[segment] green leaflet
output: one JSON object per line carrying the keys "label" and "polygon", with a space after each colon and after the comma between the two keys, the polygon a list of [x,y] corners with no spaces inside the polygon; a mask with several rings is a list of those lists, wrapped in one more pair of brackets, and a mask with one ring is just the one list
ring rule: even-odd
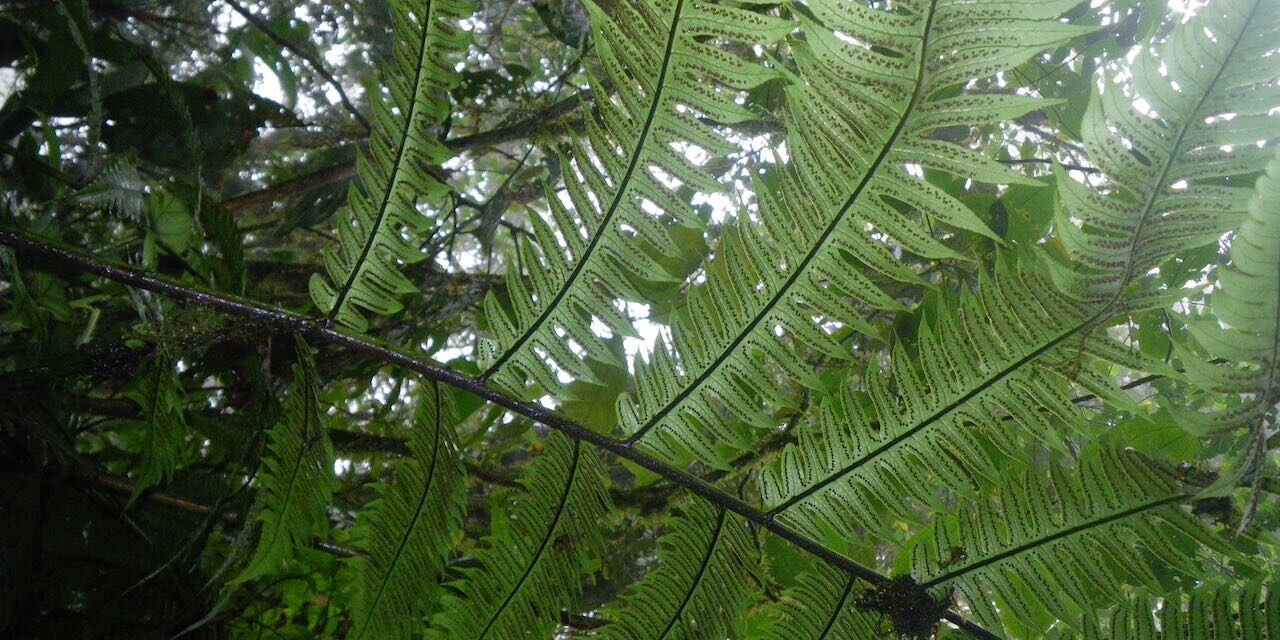
{"label": "green leaflet", "polygon": [[329,526],[327,510],[332,498],[334,453],[328,434],[324,408],[320,403],[318,383],[311,350],[299,337],[294,341],[299,360],[293,367],[294,383],[284,404],[282,417],[268,433],[268,455],[263,460],[258,479],[261,507],[256,518],[261,524],[257,545],[247,565],[236,581],[241,582],[278,572],[282,564],[291,559],[297,549],[305,547]]}
{"label": "green leaflet", "polygon": [[129,220],[142,220],[146,212],[145,199],[149,185],[137,170],[136,163],[119,157],[106,167],[88,184],[73,195],[73,200],[83,206],[100,208]]}
{"label": "green leaflet", "polygon": [[[1053,467],[1047,480],[1041,473],[1011,474],[998,494],[939,518],[912,541],[897,563],[922,585],[942,597],[953,590],[969,604],[976,619],[989,628],[1042,629],[1046,621],[1092,619],[1095,610],[1116,603],[1124,592],[1120,585],[1140,586],[1162,594],[1171,573],[1192,582],[1201,571],[1200,563],[1189,550],[1204,548],[1233,558],[1234,552],[1223,539],[1203,527],[1183,506],[1197,489],[1183,486],[1157,463],[1133,452],[1101,447],[1086,450],[1073,471]],[[1249,571],[1246,563],[1235,568]]]}
{"label": "green leaflet", "polygon": [[403,308],[398,297],[419,291],[398,269],[426,258],[417,247],[433,223],[417,209],[422,201],[434,207],[450,190],[427,171],[448,159],[451,155],[437,138],[436,128],[449,114],[448,90],[459,81],[451,59],[453,53],[466,48],[467,36],[455,23],[470,13],[468,0],[394,0],[391,4],[395,43],[394,54],[382,73],[387,93],[386,99],[375,99],[368,151],[358,158],[359,185],[350,191],[348,206],[339,214],[337,223],[338,247],[324,251],[325,274],[313,274],[310,283],[310,296],[329,320],[361,332],[369,325],[361,310],[389,316]]}
{"label": "green leaflet", "polygon": [[439,613],[433,617],[428,637],[451,640],[527,637],[549,637],[559,620],[562,609],[571,609],[580,591],[583,571],[602,551],[603,520],[611,508],[599,462],[592,451],[556,432],[547,437],[545,451],[532,465],[522,483],[528,492],[513,495],[507,516],[483,542],[473,565],[459,569],[464,579],[449,584]]}
{"label": "green leaflet", "polygon": [[[1178,26],[1161,47],[1141,54],[1130,67],[1131,82],[1123,86],[1105,69],[1106,89],[1095,95],[1084,119],[1083,139],[1092,163],[1102,170],[1117,192],[1104,195],[1057,170],[1059,199],[1055,217],[1056,233],[1072,264],[1061,277],[1070,289],[1089,299],[1116,300],[1127,285],[1176,253],[1215,241],[1244,218],[1250,192],[1226,179],[1256,173],[1270,153],[1257,145],[1280,138],[1280,121],[1268,112],[1276,106],[1274,81],[1280,74],[1280,59],[1266,54],[1280,37],[1280,4],[1270,0],[1222,0],[1199,10],[1190,22]],[[1138,111],[1136,99],[1148,106],[1151,112]]]}
{"label": "green leaflet", "polygon": [[613,640],[660,640],[716,638],[727,637],[729,625],[743,614],[753,599],[752,578],[758,564],[750,534],[736,516],[695,498],[671,523],[658,556],[658,566],[601,615],[611,621],[597,636]]}
{"label": "green leaflet", "polygon": [[461,525],[465,503],[465,472],[458,453],[454,426],[455,418],[449,392],[433,382],[425,385],[419,393],[415,424],[411,430],[408,446],[414,458],[404,460],[396,467],[395,482],[383,488],[379,500],[369,506],[366,518],[359,524],[366,534],[360,545],[366,556],[354,562],[359,576],[353,614],[352,639],[371,638],[391,640],[416,637],[422,628],[430,594],[434,592],[448,552]]}
{"label": "green leaflet", "polygon": [[621,430],[632,442],[673,463],[692,457],[720,468],[754,442],[731,424],[741,420],[758,431],[774,426],[765,409],[780,395],[771,370],[780,369],[790,381],[813,388],[818,385],[811,367],[795,357],[798,349],[845,360],[849,352],[831,337],[832,325],[869,331],[863,316],[874,310],[901,310],[901,304],[878,288],[874,278],[921,283],[892,256],[893,245],[931,259],[965,259],[922,229],[919,216],[999,240],[971,210],[941,189],[906,172],[905,165],[919,165],[986,182],[1039,184],[961,146],[933,138],[937,129],[955,122],[993,124],[1052,104],[1032,98],[975,94],[957,98],[945,92],[953,85],[1000,72],[1087,31],[1052,20],[1076,2],[1027,3],[1016,10],[957,2],[901,2],[880,10],[852,3],[821,1],[806,5],[821,22],[802,21],[804,38],[790,41],[801,76],[786,87],[787,166],[754,185],[760,223],[740,220],[706,269],[707,282],[695,288],[673,325],[670,349],[661,345],[649,364],[637,363],[637,393],[618,402]]}
{"label": "green leaflet", "polygon": [[[674,145],[690,143],[714,155],[732,151],[734,147],[706,121],[735,124],[756,116],[733,100],[740,93],[776,76],[776,71],[749,63],[717,42],[749,47],[776,41],[792,28],[791,23],[756,12],[689,0],[626,0],[610,3],[611,15],[588,0],[600,72],[589,73],[593,90],[592,108],[584,116],[584,132],[573,137],[570,154],[560,158],[567,196],[548,191],[547,212],[531,216],[538,247],[524,249],[530,284],[517,272],[507,278],[509,310],[493,295],[485,300],[485,316],[492,334],[478,345],[483,376],[506,390],[521,393],[530,378],[545,390],[561,389],[557,369],[580,379],[595,381],[586,359],[622,365],[603,339],[589,328],[594,317],[616,335],[635,335],[634,329],[617,307],[616,300],[642,300],[635,281],[673,281],[657,256],[679,256],[672,226],[703,227],[680,188],[715,193],[724,188],[708,168],[694,163]],[[667,174],[682,186],[673,188],[658,175]]]}

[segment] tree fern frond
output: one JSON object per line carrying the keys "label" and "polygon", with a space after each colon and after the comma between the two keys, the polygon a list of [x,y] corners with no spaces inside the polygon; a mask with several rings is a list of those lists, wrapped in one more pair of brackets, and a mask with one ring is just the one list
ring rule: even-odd
{"label": "tree fern frond", "polygon": [[462,522],[466,482],[454,432],[455,415],[449,393],[433,382],[424,386],[419,393],[414,425],[407,445],[414,458],[402,461],[396,468],[394,484],[384,487],[380,499],[369,506],[366,518],[359,524],[366,533],[360,546],[366,555],[355,563],[360,576],[354,604],[352,639],[367,638],[390,639],[415,637],[422,627],[429,594],[435,592],[447,553]]}
{"label": "tree fern frond", "polygon": [[616,334],[634,335],[634,329],[616,305],[619,299],[641,300],[632,283],[637,280],[666,281],[673,279],[656,257],[678,255],[679,247],[670,237],[671,225],[699,228],[703,225],[678,189],[664,183],[664,174],[687,189],[713,193],[723,189],[710,170],[689,160],[681,146],[691,145],[715,156],[735,150],[708,122],[732,124],[756,117],[733,100],[736,95],[776,76],[776,72],[750,62],[718,44],[750,47],[774,42],[793,27],[789,22],[744,9],[687,0],[624,0],[610,3],[612,15],[588,0],[600,70],[589,74],[595,99],[585,118],[584,136],[574,136],[571,155],[559,158],[567,194],[564,199],[548,189],[549,219],[532,215],[538,248],[523,251],[532,287],[518,272],[507,278],[511,309],[505,310],[494,295],[486,300],[485,310],[492,337],[481,341],[480,356],[485,378],[508,390],[521,390],[530,377],[546,390],[559,389],[556,368],[588,381],[594,377],[583,357],[616,364],[617,357],[589,327],[594,317]]}
{"label": "tree fern frond", "polygon": [[898,560],[922,586],[942,595],[954,590],[964,597],[976,618],[991,629],[1013,620],[1031,629],[1042,628],[1045,613],[1060,620],[1092,619],[1094,610],[1116,604],[1123,583],[1163,593],[1172,575],[1189,586],[1200,572],[1199,553],[1203,548],[1230,557],[1235,554],[1222,538],[1209,530],[1182,507],[1196,492],[1136,453],[1097,446],[1085,451],[1071,475],[1054,468],[1050,482],[1038,478],[1036,473],[1015,475],[997,495],[938,518],[911,542],[908,553]]}
{"label": "tree fern frond", "polygon": [[[893,353],[890,380],[874,366],[865,374],[865,393],[848,389],[824,403],[817,428],[805,430],[762,475],[761,493],[764,504],[777,519],[819,540],[825,525],[852,537],[858,529],[877,530],[882,513],[907,514],[907,498],[931,502],[940,483],[963,493],[981,484],[984,477],[998,477],[997,466],[1021,459],[1019,430],[1043,446],[1062,451],[1060,430],[1078,428],[1082,416],[1072,404],[1063,376],[1071,375],[1070,356],[1079,342],[1067,339],[1090,321],[1087,308],[1057,292],[1037,268],[1007,260],[994,277],[984,277],[976,293],[961,298],[959,311],[941,309],[921,328],[914,360],[900,345]],[[997,450],[1007,458],[995,460]]]}
{"label": "tree fern frond", "polygon": [[762,637],[771,640],[878,640],[891,636],[883,631],[886,627],[877,614],[864,611],[855,606],[858,595],[866,586],[854,577],[842,574],[824,565],[818,565],[815,572],[802,575],[796,586],[788,591],[780,602],[771,606],[773,623]]}
{"label": "tree fern frond", "polygon": [[602,638],[639,640],[696,639],[725,637],[732,622],[740,617],[752,600],[752,578],[758,564],[749,532],[734,515],[696,499],[673,519],[658,558],[658,566],[601,615],[611,621],[598,636]]}
{"label": "tree fern frond", "polygon": [[1115,300],[1126,285],[1177,252],[1216,241],[1245,217],[1250,190],[1238,181],[1263,167],[1270,152],[1260,146],[1280,138],[1280,120],[1274,116],[1275,84],[1280,75],[1280,3],[1269,0],[1228,0],[1203,6],[1189,22],[1176,27],[1162,47],[1140,54],[1127,73],[1127,85],[1110,76],[1087,110],[1082,134],[1091,161],[1102,170],[1114,191],[1105,195],[1058,170],[1059,199],[1055,227],[1073,265],[1072,288],[1084,297]]}
{"label": "tree fern frond", "polygon": [[292,557],[296,549],[307,546],[317,534],[328,527],[327,508],[332,499],[334,454],[319,397],[318,383],[310,348],[300,337],[294,340],[299,362],[293,366],[294,384],[283,406],[283,416],[268,433],[268,455],[264,458],[258,480],[262,505],[257,516],[261,529],[254,552],[237,581],[245,581],[280,570],[281,565]]}
{"label": "tree fern frond", "polygon": [[708,464],[723,466],[753,442],[717,416],[724,412],[761,430],[774,426],[763,409],[779,395],[773,371],[778,369],[794,382],[813,387],[818,378],[796,355],[796,348],[843,360],[850,354],[830,336],[830,324],[870,331],[862,315],[874,309],[900,310],[902,305],[875,285],[868,273],[916,284],[922,280],[891,255],[896,246],[930,259],[963,257],[928,234],[902,210],[914,210],[942,224],[998,239],[968,207],[941,189],[907,172],[908,165],[929,167],[984,182],[1039,184],[965,147],[935,138],[937,129],[958,124],[995,124],[1052,104],[1032,97],[953,93],[954,85],[1000,72],[1087,31],[1053,19],[1076,2],[1031,3],[1017,10],[958,2],[903,2],[880,8],[826,1],[806,5],[822,23],[805,20],[804,39],[791,41],[802,80],[787,86],[787,149],[792,162],[754,186],[760,224],[743,219],[725,237],[706,271],[707,283],[695,289],[672,327],[673,343],[638,370],[636,395],[619,403],[622,430],[632,442],[666,460],[680,461],[687,451]]}
{"label": "tree fern frond", "polygon": [[1158,599],[1144,590],[1138,590],[1100,622],[1086,627],[1083,637],[1087,640],[1171,640],[1184,638],[1258,640],[1280,637],[1280,587],[1274,583],[1264,585],[1258,581],[1250,581],[1242,586],[1231,585],[1196,589],[1189,598],[1178,594]]}
{"label": "tree fern frond", "polygon": [[604,476],[594,453],[557,432],[548,437],[544,453],[532,464],[522,483],[528,493],[515,495],[506,519],[495,522],[493,531],[485,540],[475,566],[461,569],[465,579],[446,586],[452,591],[442,599],[441,612],[434,617],[428,637],[452,640],[524,637],[548,637],[560,619],[561,610],[572,608],[581,588],[582,572],[602,552],[602,521],[611,507],[604,485]]}
{"label": "tree fern frond", "polygon": [[324,251],[325,274],[313,274],[309,285],[312,299],[330,320],[361,332],[367,328],[367,321],[360,310],[392,315],[402,307],[396,298],[419,290],[398,271],[401,264],[415,263],[425,258],[416,245],[431,227],[431,220],[417,209],[420,202],[436,205],[448,192],[448,187],[429,174],[429,167],[441,164],[452,155],[437,138],[436,128],[449,114],[448,90],[459,81],[450,55],[465,48],[467,37],[455,22],[470,13],[468,0],[395,0],[391,2],[395,43],[392,59],[382,73],[388,99],[374,99],[373,123],[368,150],[358,161],[359,185],[350,191],[349,202],[337,221],[338,248]]}

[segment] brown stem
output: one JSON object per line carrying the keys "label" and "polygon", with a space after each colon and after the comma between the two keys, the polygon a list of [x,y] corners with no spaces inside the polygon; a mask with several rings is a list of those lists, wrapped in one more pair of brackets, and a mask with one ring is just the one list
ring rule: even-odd
{"label": "brown stem", "polygon": [[[158,505],[198,515],[207,515],[214,512],[212,507],[186,498],[156,491],[148,491],[143,494],[144,499]],[[124,495],[132,495],[137,484],[129,479],[100,472],[88,472],[86,473],[77,473],[76,477],[100,488]],[[317,549],[341,557],[355,557],[360,555],[358,552],[329,542],[317,541],[312,546]],[[236,524],[240,521],[237,513],[223,510],[216,515],[228,524]]]}

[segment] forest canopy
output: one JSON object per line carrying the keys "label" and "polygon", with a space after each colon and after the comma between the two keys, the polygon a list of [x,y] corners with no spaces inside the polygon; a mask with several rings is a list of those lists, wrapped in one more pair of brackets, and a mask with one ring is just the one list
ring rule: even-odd
{"label": "forest canopy", "polygon": [[1274,447],[1280,403],[1280,3],[1276,0],[293,0],[9,0],[0,6],[0,633],[11,638],[615,638],[619,639],[1136,638],[1280,637],[1280,479]]}

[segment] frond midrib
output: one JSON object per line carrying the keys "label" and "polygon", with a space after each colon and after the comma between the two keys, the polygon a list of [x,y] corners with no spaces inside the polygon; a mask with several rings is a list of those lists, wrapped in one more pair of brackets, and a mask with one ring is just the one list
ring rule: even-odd
{"label": "frond midrib", "polygon": [[[432,452],[432,456],[427,471],[427,482],[420,493],[420,497],[413,515],[405,529],[406,534],[401,536],[396,550],[386,568],[375,595],[367,608],[370,612],[374,611],[386,590],[395,566],[398,564],[408,542],[407,532],[412,531],[421,517],[432,487],[436,478],[436,465],[440,458],[440,451],[442,447],[442,431],[445,427],[442,423],[441,418],[443,410],[438,383],[433,384],[435,423],[435,440]],[[355,640],[363,638],[370,625],[366,624]]]}
{"label": "frond midrib", "polygon": [[720,543],[727,515],[725,509],[718,509],[718,516],[715,531],[704,555],[698,570],[690,586],[680,604],[672,616],[663,632],[657,638],[665,639],[680,619],[682,614],[700,585],[704,576],[710,565],[715,552]]}
{"label": "frond midrib", "polygon": [[[923,420],[915,427],[898,436],[822,481],[808,488],[769,511],[768,515],[777,515],[833,483],[910,437],[926,428],[1056,346],[1069,337],[1101,320],[1120,299],[1123,294],[1124,283],[1132,278],[1133,263],[1129,262],[1120,286],[1110,299],[1088,318],[1060,334],[1046,344],[987,379],[964,395]],[[1141,238],[1141,232],[1154,209],[1156,199],[1178,156],[1178,151],[1194,119],[1206,100],[1211,96],[1216,85],[1242,38],[1235,37],[1222,65],[1218,66],[1213,80],[1202,93],[1191,116],[1185,120],[1179,130],[1170,154],[1163,164],[1161,171],[1145,201],[1137,228],[1133,232],[1129,247],[1130,256],[1134,253]],[[1259,4],[1255,2],[1249,16],[1251,20]]]}
{"label": "frond midrib", "polygon": [[1046,536],[1018,546],[981,560],[967,565],[960,569],[954,570],[921,584],[923,588],[927,589],[979,570],[993,564],[1035,548],[1072,536],[1083,531],[1103,526],[1107,524],[1188,499],[1192,495],[1180,493],[1111,514],[1093,521],[1087,521],[1078,525]]}
{"label": "frond midrib", "polygon": [[[284,497],[281,503],[282,507],[289,505],[302,472],[303,460],[313,443],[307,443],[307,435],[312,431],[311,427],[316,416],[315,409],[319,402],[316,397],[310,380],[303,380],[300,391],[306,396],[303,400],[303,421],[302,436],[304,440],[300,445],[291,470]],[[278,517],[272,529],[270,541],[262,547],[268,549],[273,548],[284,527],[283,520]]]}
{"label": "frond midrib", "polygon": [[514,343],[480,376],[480,380],[488,380],[535,335],[560,305],[590,262],[600,241],[608,232],[613,219],[629,189],[632,177],[646,148],[649,136],[665,93],[667,76],[674,61],[673,53],[679,30],[679,23],[686,0],[677,0],[664,52],[663,62],[656,83],[649,110],[625,171],[606,212],[580,258],[556,294],[548,303],[535,321],[531,323]]}
{"label": "frond midrib", "polygon": [[433,13],[435,0],[425,0],[426,4],[417,59],[417,67],[409,97],[410,104],[404,118],[404,125],[401,130],[393,169],[386,182],[377,215],[374,220],[373,228],[367,235],[359,256],[353,264],[346,280],[334,300],[333,306],[326,317],[332,323],[338,315],[364,269],[370,253],[375,245],[388,215],[393,194],[406,165],[404,159],[410,134],[414,126],[415,118],[420,109],[422,100],[418,100],[418,92],[427,66],[426,59],[432,51],[428,43],[433,23]]}
{"label": "frond midrib", "polygon": [[858,200],[864,190],[876,176],[883,163],[894,149],[921,97],[926,69],[925,60],[928,53],[928,40],[936,10],[937,0],[931,1],[921,40],[917,73],[912,95],[898,123],[877,157],[837,214],[816,240],[810,250],[777,292],[718,357],[697,377],[632,435],[625,440],[628,445],[634,445],[691,395],[701,388],[702,384],[719,370],[720,366],[730,359],[755,330],[774,310],[808,268]]}
{"label": "frond midrib", "polygon": [[559,522],[567,510],[571,491],[577,480],[577,473],[580,457],[581,443],[574,439],[572,456],[566,479],[565,486],[555,513],[547,528],[547,532],[519,579],[514,582],[505,599],[489,618],[488,622],[477,638],[481,640],[485,638],[494,625],[501,617],[503,613],[523,587],[538,564],[544,552],[555,536],[559,528]]}

